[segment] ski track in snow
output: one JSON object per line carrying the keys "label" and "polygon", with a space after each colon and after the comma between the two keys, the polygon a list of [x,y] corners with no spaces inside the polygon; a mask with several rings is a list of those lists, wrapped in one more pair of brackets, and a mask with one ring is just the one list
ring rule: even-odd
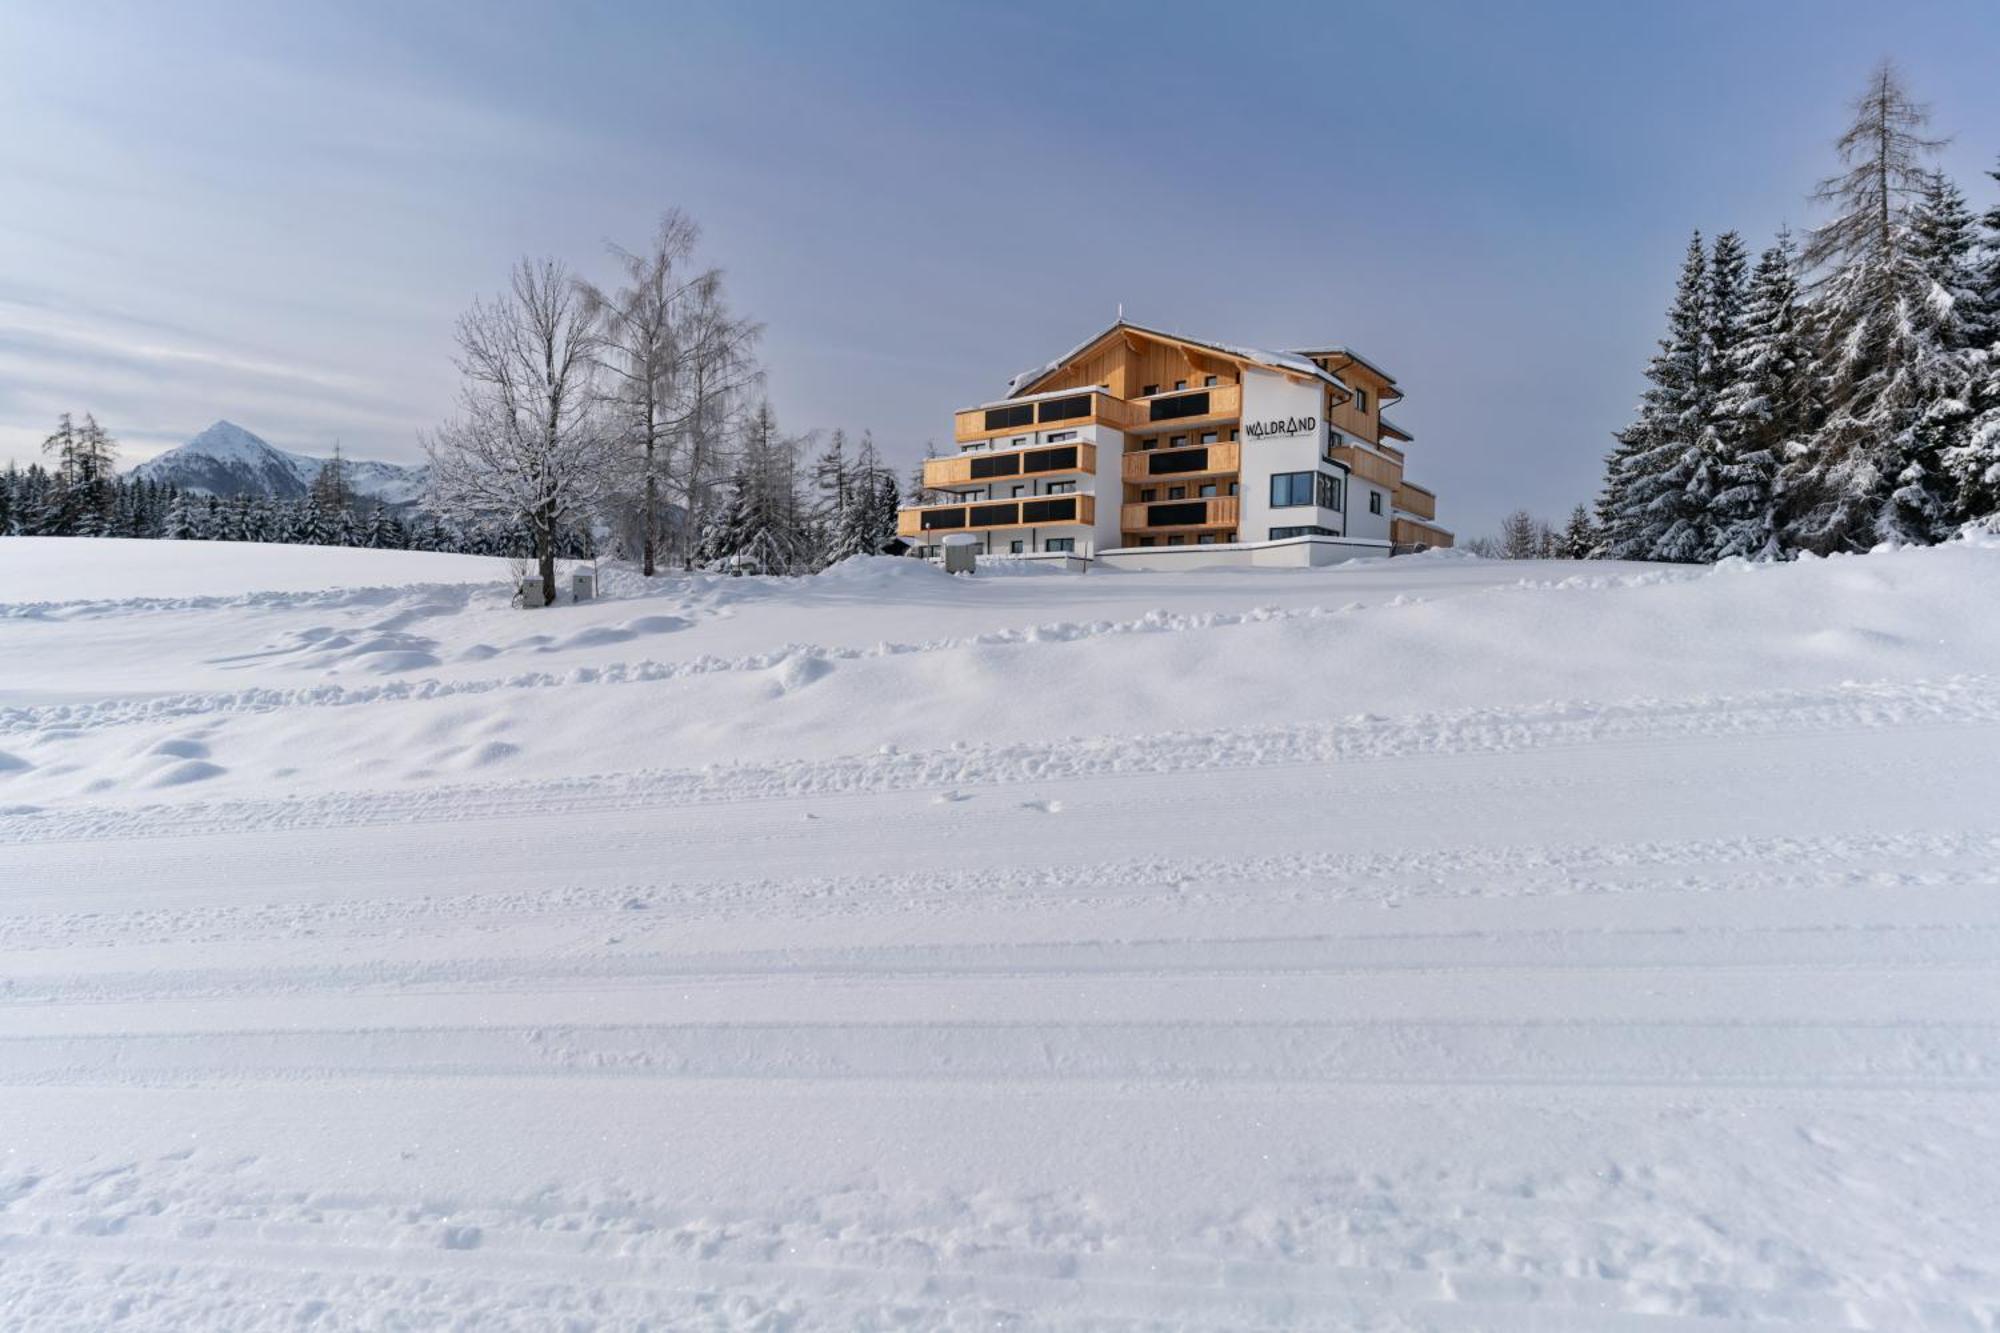
{"label": "ski track in snow", "polygon": [[[1097,732],[676,768],[627,764],[561,777],[201,800],[201,777],[132,805],[79,797],[0,813],[0,1326],[28,1328],[725,1328],[2000,1329],[2000,676],[1966,668],[1978,652],[1901,654],[1960,625],[1896,624],[1868,603],[1847,630],[1810,629],[1795,645],[1817,672],[1743,691],[1688,690],[1614,652],[1586,694],[1272,725]],[[997,602],[990,631],[922,636],[864,570],[797,587],[715,581],[533,627],[588,661],[500,678],[176,690],[169,659],[157,693],[29,703],[0,712],[6,735],[134,730],[168,773],[226,758],[177,719],[371,717],[429,698],[473,707],[547,690],[573,710],[624,709],[616,684],[1132,643],[1162,670],[1224,671],[1236,629],[1336,625],[1359,640],[1435,591],[1419,562],[1327,581],[1330,604],[1049,619]],[[1626,596],[1699,587],[1716,602],[1687,613],[1755,632],[1761,615],[1730,598],[1927,577],[1923,552],[1773,571],[1501,572],[1460,595],[1571,646]],[[492,592],[443,585],[0,608],[39,636],[192,617],[241,650],[244,618],[294,610],[421,615],[425,653],[453,658]],[[777,615],[842,591],[879,640],[706,654],[701,639],[748,607]],[[606,660],[648,615],[690,648],[675,662]],[[37,768],[0,753],[0,802]],[[297,654],[245,657],[242,670],[274,679]],[[994,586],[919,585],[926,598],[993,596]],[[1695,634],[1693,620],[1657,630],[1662,659]],[[798,682],[801,730],[825,708]]]}

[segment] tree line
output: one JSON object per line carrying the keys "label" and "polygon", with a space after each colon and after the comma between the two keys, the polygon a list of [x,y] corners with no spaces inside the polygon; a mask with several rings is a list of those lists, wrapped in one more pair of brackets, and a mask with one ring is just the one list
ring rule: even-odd
{"label": "tree line", "polygon": [[1933,544],[2000,511],[2000,203],[1976,219],[1959,187],[1931,164],[1944,141],[1925,134],[1930,117],[1886,63],[1876,71],[1837,147],[1842,169],[1820,183],[1814,198],[1833,213],[1798,246],[1784,231],[1753,262],[1737,232],[1691,238],[1635,419],[1615,437],[1595,518],[1594,555],[1688,562],[1864,551],[1878,544]]}
{"label": "tree line", "polygon": [[524,259],[514,267],[505,291],[474,303],[455,326],[458,411],[421,440],[430,466],[430,488],[414,512],[402,514],[347,489],[337,450],[300,500],[196,495],[117,475],[115,441],[88,414],[79,428],[67,414],[43,447],[49,463],[0,475],[0,533],[265,541],[459,551],[534,559],[552,598],[556,558],[604,553],[633,560],[648,577],[671,565],[806,574],[847,556],[893,549],[902,488],[868,434],[784,433],[762,392],[763,375],[755,354],[763,327],[729,307],[721,270],[696,263],[699,229],[683,213],[668,211],[643,252],[609,247],[616,280],[600,287],[554,259]]}
{"label": "tree line", "polygon": [[607,287],[579,278],[558,258],[524,259],[513,268],[506,291],[475,303],[457,322],[458,411],[424,439],[436,508],[463,523],[503,521],[525,529],[551,598],[556,547],[563,531],[585,528],[604,533],[613,551],[634,559],[647,577],[668,563],[790,573],[812,571],[849,554],[883,551],[893,545],[900,487],[866,435],[852,451],[842,431],[821,448],[815,436],[786,436],[759,392],[763,377],[755,355],[763,327],[729,307],[720,270],[696,262],[699,229],[683,213],[668,211],[644,251],[610,248],[618,279]]}
{"label": "tree line", "polygon": [[[11,465],[0,477],[0,535],[260,542],[453,552],[516,557],[532,554],[532,541],[524,526],[496,522],[465,524],[420,509],[406,514],[350,490],[338,451],[322,465],[306,495],[293,500],[244,495],[228,497],[200,494],[118,473],[118,442],[88,413],[80,426],[66,413],[42,446],[50,464]],[[580,557],[593,554],[590,532],[573,530],[562,535],[561,554]]]}

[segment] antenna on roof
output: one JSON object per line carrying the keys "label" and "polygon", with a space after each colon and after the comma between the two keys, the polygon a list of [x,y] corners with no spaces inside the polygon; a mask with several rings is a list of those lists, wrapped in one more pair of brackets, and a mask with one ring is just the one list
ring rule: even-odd
{"label": "antenna on roof", "polygon": [[1123,309],[1122,302],[1117,304],[1117,311],[1116,322],[1123,324]]}

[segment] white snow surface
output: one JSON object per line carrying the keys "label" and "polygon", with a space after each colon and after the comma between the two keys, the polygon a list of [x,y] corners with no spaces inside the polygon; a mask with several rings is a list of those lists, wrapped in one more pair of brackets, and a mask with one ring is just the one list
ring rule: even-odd
{"label": "white snow surface", "polygon": [[916,562],[862,559],[800,581],[608,572],[600,601],[512,609],[504,562],[435,555],[217,544],[0,538],[0,1328],[727,1328],[1994,1329],[2000,1300],[2000,538],[1778,566],[1695,568],[1417,557],[1319,570],[952,578]]}

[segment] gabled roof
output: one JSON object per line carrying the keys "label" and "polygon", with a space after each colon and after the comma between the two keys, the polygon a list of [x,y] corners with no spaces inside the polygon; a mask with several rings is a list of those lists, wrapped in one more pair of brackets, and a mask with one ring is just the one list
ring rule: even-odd
{"label": "gabled roof", "polygon": [[1415,439],[1411,434],[1391,421],[1387,416],[1378,414],[1378,422],[1383,433],[1404,442],[1411,442]]}
{"label": "gabled roof", "polygon": [[1108,338],[1127,332],[1183,344],[1234,360],[1320,380],[1351,397],[1353,391],[1335,374],[1323,369],[1302,354],[1267,350],[1247,346],[1221,343],[1142,326],[1121,319],[1047,364],[1016,375],[1009,381],[1009,397],[1014,398],[1026,395],[1036,384]]}
{"label": "gabled roof", "polygon": [[1318,357],[1337,358],[1347,363],[1361,366],[1378,376],[1389,386],[1385,395],[1391,401],[1399,400],[1405,396],[1396,383],[1395,377],[1351,348],[1337,345],[1295,350],[1292,355],[1310,358]]}

